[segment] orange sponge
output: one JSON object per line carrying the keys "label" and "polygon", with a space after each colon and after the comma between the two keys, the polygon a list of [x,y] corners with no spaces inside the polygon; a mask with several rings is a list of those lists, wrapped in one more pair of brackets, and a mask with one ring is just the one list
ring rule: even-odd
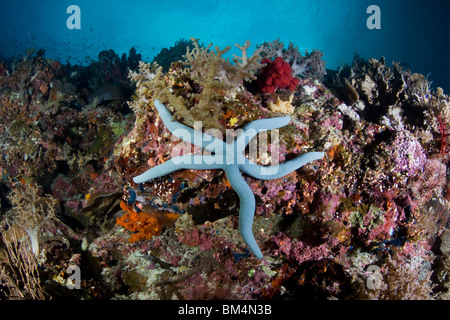
{"label": "orange sponge", "polygon": [[137,212],[132,209],[122,200],[120,206],[125,212],[125,214],[116,220],[116,224],[125,228],[133,233],[129,239],[130,244],[138,241],[151,239],[152,235],[159,235],[164,226],[174,223],[178,217],[178,214],[174,213],[152,212],[144,212],[146,211]]}

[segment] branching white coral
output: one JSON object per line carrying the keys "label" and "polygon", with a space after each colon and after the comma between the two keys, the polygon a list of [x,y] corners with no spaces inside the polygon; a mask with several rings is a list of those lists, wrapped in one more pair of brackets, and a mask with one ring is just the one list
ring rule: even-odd
{"label": "branching white coral", "polygon": [[[239,48],[242,52],[242,57],[240,57],[236,55],[234,55],[235,61],[238,64],[242,67],[244,67],[248,64],[247,49],[250,47],[251,43],[248,39],[243,46],[238,45],[240,44],[235,44],[235,46]],[[242,62],[239,62],[240,61]]]}

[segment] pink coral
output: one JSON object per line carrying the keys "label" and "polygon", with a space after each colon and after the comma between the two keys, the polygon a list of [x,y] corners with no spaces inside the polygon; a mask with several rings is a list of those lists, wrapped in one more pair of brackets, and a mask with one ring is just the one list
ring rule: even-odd
{"label": "pink coral", "polygon": [[395,162],[397,166],[397,170],[402,171],[406,171],[409,176],[413,176],[418,172],[423,170],[427,162],[427,158],[424,150],[418,139],[407,133],[403,131],[398,132],[395,140],[392,146],[393,155]]}
{"label": "pink coral", "polygon": [[284,234],[280,233],[272,237],[272,239],[278,247],[278,250],[275,251],[276,255],[282,253],[286,255],[288,259],[294,259],[300,264],[304,262],[316,260],[321,260],[329,257],[331,253],[331,247],[326,243],[322,244],[318,246],[312,246],[308,245],[303,242],[296,239],[293,240]]}
{"label": "pink coral", "polygon": [[294,91],[300,81],[292,76],[292,71],[291,67],[288,62],[287,62],[280,57],[276,57],[273,61],[266,59],[262,60],[261,63],[266,65],[261,71],[257,79],[259,89],[264,93],[268,93],[273,94],[278,89],[286,89],[290,91]]}

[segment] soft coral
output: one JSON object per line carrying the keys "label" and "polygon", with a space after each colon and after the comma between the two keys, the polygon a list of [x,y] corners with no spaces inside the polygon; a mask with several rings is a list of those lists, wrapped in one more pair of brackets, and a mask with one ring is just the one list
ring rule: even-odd
{"label": "soft coral", "polygon": [[273,94],[278,89],[286,89],[290,91],[294,91],[298,84],[299,80],[292,76],[292,70],[290,64],[281,57],[277,57],[272,61],[266,58],[261,61],[261,64],[267,64],[261,71],[257,79],[259,89],[264,93],[268,93]]}

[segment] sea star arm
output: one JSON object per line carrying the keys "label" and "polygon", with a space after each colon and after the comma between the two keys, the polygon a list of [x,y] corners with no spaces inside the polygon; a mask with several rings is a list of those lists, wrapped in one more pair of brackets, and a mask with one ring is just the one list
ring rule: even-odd
{"label": "sea star arm", "polygon": [[278,117],[266,119],[261,119],[253,121],[244,126],[243,130],[240,135],[236,138],[237,152],[243,152],[245,148],[250,141],[254,137],[259,133],[270,130],[283,127],[289,123],[291,119],[290,116],[284,116],[282,117]]}
{"label": "sea star arm", "polygon": [[260,130],[270,130],[278,128],[288,125],[291,119],[290,116],[283,116],[281,117],[277,117],[265,119],[261,119],[255,120],[251,122],[244,126],[244,131],[253,130],[257,131]]}
{"label": "sea star arm", "polygon": [[216,150],[224,150],[225,146],[225,142],[213,136],[194,129],[176,121],[172,121],[172,115],[169,111],[164,104],[162,104],[159,100],[155,100],[154,104],[158,111],[164,124],[171,133],[177,137],[185,141],[198,146],[206,150],[213,152]]}
{"label": "sea star arm", "polygon": [[224,169],[227,176],[228,181],[239,197],[240,202],[239,219],[239,229],[242,236],[247,245],[255,256],[259,259],[263,259],[263,255],[255,239],[252,231],[252,227],[255,209],[255,197],[253,192],[240,173],[238,166],[230,166]]}
{"label": "sea star arm", "polygon": [[197,169],[201,170],[210,169],[221,169],[224,165],[217,163],[215,156],[209,155],[183,155],[185,156],[180,156],[170,159],[163,163],[159,165],[148,170],[140,175],[133,178],[133,181],[138,184],[166,175],[178,170],[185,169]]}
{"label": "sea star arm", "polygon": [[325,154],[322,152],[309,152],[296,158],[286,162],[276,165],[270,166],[264,166],[256,164],[249,162],[241,166],[241,170],[247,174],[255,178],[263,180],[272,180],[280,178],[294,171],[308,163],[323,158]]}

